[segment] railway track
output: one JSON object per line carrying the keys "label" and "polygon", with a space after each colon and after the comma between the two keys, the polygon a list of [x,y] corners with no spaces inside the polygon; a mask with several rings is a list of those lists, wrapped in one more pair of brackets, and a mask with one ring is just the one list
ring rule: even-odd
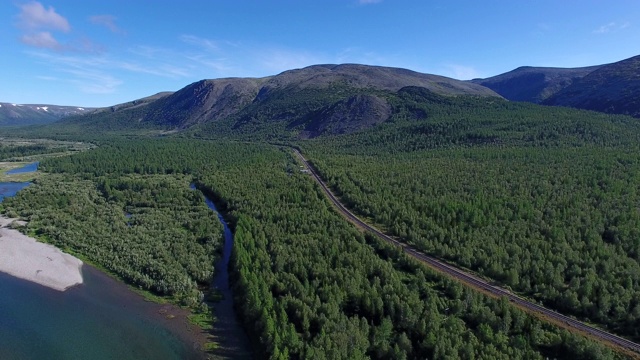
{"label": "railway track", "polygon": [[406,254],[434,269],[450,276],[469,286],[478,288],[497,297],[506,297],[509,301],[526,310],[544,315],[567,327],[575,329],[614,345],[640,354],[640,344],[615,335],[554,311],[514,294],[506,289],[495,286],[459,268],[428,255],[400,241],[391,237],[363,221],[346,208],[327,186],[307,160],[297,149],[293,148],[294,153],[319,185],[327,197],[335,206],[344,217],[354,224],[377,236],[388,243],[401,247]]}

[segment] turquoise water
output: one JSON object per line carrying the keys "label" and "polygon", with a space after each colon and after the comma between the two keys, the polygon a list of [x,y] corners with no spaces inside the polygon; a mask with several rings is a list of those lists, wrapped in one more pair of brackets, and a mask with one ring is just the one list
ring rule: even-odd
{"label": "turquoise water", "polygon": [[190,344],[184,342],[157,321],[154,309],[157,305],[148,303],[126,288],[117,289],[122,286],[93,269],[84,266],[84,284],[63,292],[59,292],[0,273],[0,350],[0,359],[153,359],[185,359],[202,357]]}
{"label": "turquoise water", "polygon": [[6,172],[6,174],[13,174],[26,173],[33,172],[37,171],[39,163],[40,162],[35,162],[26,165],[20,168],[13,169]]}
{"label": "turquoise water", "polygon": [[[158,311],[164,306],[147,302],[122,284],[91,267],[83,265],[84,283],[64,292],[60,292],[0,273],[0,360],[25,359],[96,359],[199,359],[204,357],[183,325],[171,321]],[[29,183],[17,184],[0,183],[0,198],[14,195],[20,188],[24,188]]]}

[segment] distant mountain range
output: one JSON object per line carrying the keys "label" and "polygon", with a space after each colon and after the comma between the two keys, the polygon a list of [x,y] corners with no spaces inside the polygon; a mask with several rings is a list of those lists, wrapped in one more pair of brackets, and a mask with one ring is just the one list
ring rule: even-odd
{"label": "distant mountain range", "polygon": [[622,61],[600,67],[574,82],[570,85],[560,90],[543,102],[547,105],[567,106],[572,107],[609,113],[625,114],[640,118],[640,55]]}
{"label": "distant mountain range", "polygon": [[51,123],[64,117],[89,113],[94,108],[88,108],[69,106],[30,104],[0,103],[0,126],[22,126]]}
{"label": "distant mountain range", "polygon": [[490,88],[508,100],[532,102],[546,105],[565,106],[608,113],[623,114],[640,117],[640,55],[614,63],[582,68],[557,68],[521,67],[507,73],[484,79],[475,79],[470,82]]}
{"label": "distant mountain range", "polygon": [[229,78],[197,81],[176,92],[165,92],[126,103],[98,109],[49,105],[24,105],[0,103],[0,125],[20,125],[45,124],[64,118],[52,126],[62,132],[100,131],[115,132],[136,129],[237,133],[286,132],[299,138],[314,137],[325,134],[342,134],[369,128],[391,119],[407,98],[397,94],[404,88],[421,88],[436,95],[448,97],[455,96],[495,97],[546,105],[564,106],[640,117],[640,55],[617,63],[578,68],[521,67],[509,72],[489,78],[464,81],[397,68],[351,64],[335,65],[316,65],[284,72],[273,76],[261,78]]}
{"label": "distant mountain range", "polygon": [[579,68],[565,68],[537,67],[523,66],[511,71],[499,75],[484,79],[477,79],[471,80],[471,82],[490,88],[505,98],[512,101],[522,101],[536,103],[542,103],[559,91],[573,84],[573,82],[600,68],[600,66],[595,66]]}

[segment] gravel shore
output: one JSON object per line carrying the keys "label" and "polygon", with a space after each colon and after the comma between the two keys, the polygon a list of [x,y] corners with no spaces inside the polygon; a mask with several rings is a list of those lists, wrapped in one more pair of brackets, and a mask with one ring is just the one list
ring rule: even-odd
{"label": "gravel shore", "polygon": [[34,239],[8,227],[15,219],[0,217],[0,271],[24,280],[30,281],[56,290],[62,291],[79,284],[83,283],[81,270],[83,262],[51,245],[38,242]]}

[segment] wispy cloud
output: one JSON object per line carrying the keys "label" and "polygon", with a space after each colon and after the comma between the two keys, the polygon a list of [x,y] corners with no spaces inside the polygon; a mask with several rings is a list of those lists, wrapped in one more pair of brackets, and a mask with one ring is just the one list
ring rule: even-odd
{"label": "wispy cloud", "polygon": [[310,65],[329,62],[325,56],[305,50],[280,48],[276,47],[264,48],[254,55],[254,59],[260,67],[270,73],[278,73],[286,70],[305,67]]}
{"label": "wispy cloud", "polygon": [[58,31],[69,32],[71,27],[67,19],[57,13],[53,7],[45,8],[41,3],[34,1],[20,5],[21,12],[18,16],[19,25],[20,27],[29,31],[35,31],[43,29],[58,30]]}
{"label": "wispy cloud", "polygon": [[126,70],[130,72],[145,74],[168,78],[176,79],[188,77],[191,75],[190,71],[185,67],[164,63],[153,64],[145,63],[144,65],[138,62],[132,61],[115,61],[111,63],[111,67],[117,69]]}
{"label": "wispy cloud", "polygon": [[228,60],[225,58],[221,58],[211,59],[205,55],[199,54],[194,55],[187,55],[184,57],[194,63],[199,64],[216,72],[222,75],[227,75],[231,74],[232,67],[228,65]]}
{"label": "wispy cloud", "polygon": [[110,73],[111,61],[101,56],[79,56],[63,55],[55,53],[47,53],[41,51],[37,52],[29,52],[30,55],[40,59],[51,67],[54,72],[65,75],[57,77],[50,75],[45,75],[52,81],[57,80],[67,82],[72,84],[82,92],[89,94],[101,94],[114,93],[123,82]]}
{"label": "wispy cloud", "polygon": [[119,28],[116,24],[117,17],[110,15],[96,15],[89,18],[89,19],[92,24],[103,26],[110,30],[111,32],[124,35],[125,31]]}
{"label": "wispy cloud", "polygon": [[599,34],[603,34],[615,32],[626,28],[630,26],[629,22],[611,22],[609,23],[601,26],[593,31],[593,33]]}
{"label": "wispy cloud", "polygon": [[482,74],[478,70],[471,66],[468,66],[456,64],[445,64],[445,70],[442,74],[449,77],[460,80],[468,80],[482,77]]}
{"label": "wispy cloud", "polygon": [[182,35],[180,38],[181,41],[187,44],[199,47],[207,51],[213,51],[211,52],[219,51],[220,49],[216,42],[216,41],[192,35]]}
{"label": "wispy cloud", "polygon": [[98,70],[76,69],[65,69],[64,71],[74,76],[75,77],[69,80],[69,81],[74,84],[83,92],[89,94],[107,94],[114,93],[118,87],[124,82],[108,73]]}

